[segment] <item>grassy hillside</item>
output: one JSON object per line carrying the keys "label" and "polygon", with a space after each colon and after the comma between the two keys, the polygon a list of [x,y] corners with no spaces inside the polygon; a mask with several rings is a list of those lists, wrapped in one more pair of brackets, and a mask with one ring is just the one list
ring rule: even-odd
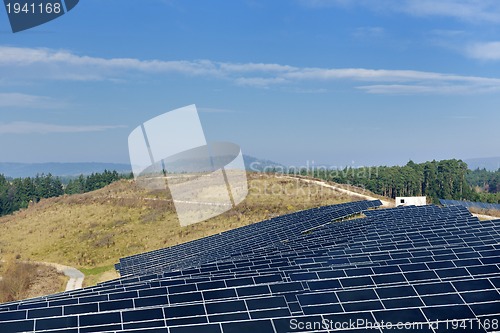
{"label": "grassy hillside", "polygon": [[292,179],[279,178],[265,174],[249,173],[249,194],[246,200],[231,211],[206,221],[181,228],[178,222],[173,205],[167,192],[149,192],[139,187],[132,181],[122,180],[100,190],[88,193],[42,200],[29,208],[11,215],[0,218],[0,257],[14,255],[26,260],[54,262],[79,268],[88,276],[87,284],[114,277],[112,265],[122,257],[155,249],[166,247],[263,220],[273,216],[318,206],[358,200],[330,189]]}

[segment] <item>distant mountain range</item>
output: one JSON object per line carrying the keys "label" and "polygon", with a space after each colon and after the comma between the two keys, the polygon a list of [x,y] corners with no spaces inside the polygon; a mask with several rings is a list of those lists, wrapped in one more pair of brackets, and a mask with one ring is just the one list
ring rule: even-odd
{"label": "distant mountain range", "polygon": [[[82,163],[22,163],[0,162],[0,173],[7,177],[17,178],[20,177],[34,177],[38,174],[50,174],[61,177],[69,177],[82,175],[88,175],[92,173],[99,173],[105,170],[115,170],[119,173],[127,173],[131,172],[131,168],[130,164],[109,163],[90,162]],[[250,156],[244,155],[246,169],[252,171],[262,171],[267,169],[283,167],[282,165],[268,160],[260,159]]]}
{"label": "distant mountain range", "polygon": [[464,162],[466,162],[469,168],[469,169],[474,170],[478,168],[482,169],[485,168],[486,170],[493,171],[500,169],[500,157],[490,157],[488,158],[483,158],[465,159]]}
{"label": "distant mountain range", "polygon": [[260,172],[267,171],[271,171],[274,169],[280,171],[286,170],[287,168],[282,164],[272,161],[264,159],[261,159],[246,155],[244,155],[245,166],[248,171]]}
{"label": "distant mountain range", "polygon": [[[0,173],[7,177],[17,178],[18,177],[33,177],[42,173],[46,174],[50,173],[55,176],[66,177],[79,176],[80,174],[87,175],[94,173],[102,172],[105,170],[115,170],[120,173],[127,173],[131,172],[130,164],[89,162],[81,163],[22,163],[0,162]],[[246,170],[259,172],[264,171],[270,171],[273,169],[280,171],[286,170],[285,166],[279,163],[246,155],[244,155]],[[468,165],[471,170],[484,168],[491,171],[497,171],[500,167],[500,157],[492,157],[488,158],[477,158],[464,160]]]}
{"label": "distant mountain range", "polygon": [[102,172],[105,170],[115,170],[120,173],[127,173],[131,171],[130,164],[104,163],[93,162],[83,163],[22,163],[0,162],[0,173],[7,177],[17,178],[20,177],[33,177],[39,174],[51,174],[55,176],[77,176],[81,174],[86,175],[98,172]]}

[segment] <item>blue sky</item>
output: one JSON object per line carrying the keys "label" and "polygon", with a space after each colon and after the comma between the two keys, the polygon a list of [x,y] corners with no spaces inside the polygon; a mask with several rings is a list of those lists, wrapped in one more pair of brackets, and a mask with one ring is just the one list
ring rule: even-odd
{"label": "blue sky", "polygon": [[403,164],[410,159],[419,162],[435,159],[500,156],[500,3],[495,0],[379,0],[213,0],[83,0],[71,12],[44,25],[16,34],[11,33],[5,10],[0,9],[0,133],[2,162],[128,162],[127,136],[135,127],[147,120],[172,109],[192,104],[197,105],[208,141],[228,141],[238,143],[246,154],[290,165],[304,165],[307,161],[332,166],[356,165]]}

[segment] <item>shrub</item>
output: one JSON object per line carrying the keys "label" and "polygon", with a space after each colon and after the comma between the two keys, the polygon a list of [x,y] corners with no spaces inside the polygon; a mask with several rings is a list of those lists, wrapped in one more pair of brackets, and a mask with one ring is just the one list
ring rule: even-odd
{"label": "shrub", "polygon": [[23,263],[15,261],[11,261],[6,263],[4,271],[2,275],[2,279],[0,282],[0,303],[13,301],[24,298],[30,286],[34,281],[36,274],[36,265],[28,263]]}

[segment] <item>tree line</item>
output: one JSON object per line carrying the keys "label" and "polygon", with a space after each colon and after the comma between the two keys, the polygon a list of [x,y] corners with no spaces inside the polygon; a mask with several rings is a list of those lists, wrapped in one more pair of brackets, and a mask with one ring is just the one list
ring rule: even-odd
{"label": "tree line", "polygon": [[85,176],[81,175],[75,179],[70,179],[67,184],[64,184],[61,179],[50,174],[43,174],[32,177],[18,178],[12,179],[0,174],[0,216],[9,214],[23,208],[27,208],[30,203],[35,203],[39,201],[43,198],[48,198],[60,196],[64,194],[72,194],[83,193],[99,189],[110,184],[115,181],[125,178],[130,178],[131,175],[120,174],[115,171],[110,171],[106,170],[102,173],[95,173]]}
{"label": "tree line", "polygon": [[479,191],[483,192],[492,193],[496,193],[500,192],[500,168],[496,171],[492,172],[485,169],[481,169],[477,169],[472,171],[467,175],[467,179],[472,186],[476,187]]}
{"label": "tree line", "polygon": [[467,175],[467,179],[469,183],[475,189],[479,196],[479,201],[483,202],[492,203],[500,203],[500,168],[496,171],[489,171],[485,169],[481,169],[477,169],[472,171]]}
{"label": "tree line", "polygon": [[[340,183],[362,187],[377,194],[393,198],[397,196],[427,196],[435,203],[439,203],[438,199],[466,200],[471,201],[481,201],[498,203],[498,193],[477,193],[481,191],[473,185],[474,173],[470,170],[465,162],[455,159],[432,161],[417,164],[412,161],[403,166],[360,167],[356,168],[347,167],[340,170],[314,168],[310,170],[300,170],[301,174]],[[488,189],[492,190],[495,183],[487,178],[490,185]]]}
{"label": "tree line", "polygon": [[123,179],[129,179],[133,177],[131,174],[120,174],[116,171],[112,171],[104,170],[104,173],[93,173],[87,176],[80,175],[78,178],[69,180],[69,181],[65,188],[65,194],[73,194],[84,193],[96,190],[104,187],[118,180]]}

